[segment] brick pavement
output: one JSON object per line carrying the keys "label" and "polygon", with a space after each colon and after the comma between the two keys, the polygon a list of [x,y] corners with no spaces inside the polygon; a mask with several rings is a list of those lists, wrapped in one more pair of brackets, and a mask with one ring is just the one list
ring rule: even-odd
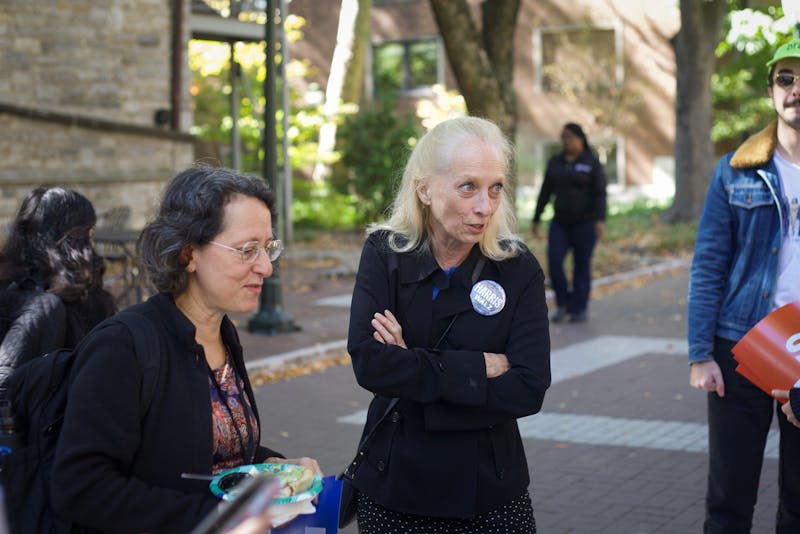
{"label": "brick pavement", "polygon": [[[707,461],[705,450],[705,396],[689,387],[685,343],[686,272],[675,265],[664,269],[659,277],[639,275],[616,281],[616,290],[592,301],[589,323],[552,325],[554,380],[541,414],[520,422],[531,474],[537,522],[541,533],[591,533],[625,534],[701,532]],[[348,366],[334,366],[314,374],[257,388],[258,405],[267,424],[264,441],[278,450],[318,457],[325,471],[335,472],[351,458],[358,436],[358,415],[367,405],[370,395],[356,385]],[[240,330],[250,365],[283,365],[300,357],[315,359],[345,350],[338,344],[346,335],[348,309],[314,304],[323,299],[349,294],[353,277],[316,277],[300,272],[286,272],[284,303],[302,331],[265,337]],[[753,532],[772,532],[777,490],[777,462],[772,451],[765,460]]]}

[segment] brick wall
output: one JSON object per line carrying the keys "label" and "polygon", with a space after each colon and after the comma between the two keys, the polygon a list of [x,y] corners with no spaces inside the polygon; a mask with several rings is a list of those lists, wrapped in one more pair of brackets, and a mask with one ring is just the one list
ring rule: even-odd
{"label": "brick wall", "polygon": [[[12,217],[21,197],[38,184],[58,184],[76,188],[91,198],[100,212],[115,205],[129,205],[132,212],[131,225],[141,225],[148,216],[165,180],[194,161],[194,139],[187,134],[191,119],[188,86],[188,67],[183,56],[180,120],[180,132],[154,124],[156,110],[172,108],[171,92],[172,30],[171,2],[166,0],[5,0],[0,15],[0,114],[0,225]],[[188,36],[186,1],[183,11],[184,28],[181,49],[185,53]]]}

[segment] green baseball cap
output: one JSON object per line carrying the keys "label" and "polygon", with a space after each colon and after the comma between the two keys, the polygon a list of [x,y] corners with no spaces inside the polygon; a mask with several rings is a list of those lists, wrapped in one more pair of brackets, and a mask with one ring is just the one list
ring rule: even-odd
{"label": "green baseball cap", "polygon": [[795,39],[779,47],[776,51],[772,59],[767,63],[767,67],[771,68],[774,64],[783,59],[790,58],[800,58],[800,39]]}

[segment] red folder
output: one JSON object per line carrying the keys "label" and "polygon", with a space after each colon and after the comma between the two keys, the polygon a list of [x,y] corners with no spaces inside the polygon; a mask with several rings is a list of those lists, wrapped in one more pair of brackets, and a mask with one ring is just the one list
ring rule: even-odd
{"label": "red folder", "polygon": [[733,348],[734,359],[738,362],[736,370],[758,387],[770,395],[773,389],[787,390],[800,385],[800,303],[800,299],[777,309],[768,315],[747,332]]}

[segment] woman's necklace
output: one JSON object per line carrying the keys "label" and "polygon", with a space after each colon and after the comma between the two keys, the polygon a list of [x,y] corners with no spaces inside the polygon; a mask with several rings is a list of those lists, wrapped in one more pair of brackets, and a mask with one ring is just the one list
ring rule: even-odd
{"label": "woman's necklace", "polygon": [[222,372],[221,377],[220,383],[225,383],[228,376],[230,372],[231,367],[229,363],[229,359],[228,354],[226,349],[226,357]]}

